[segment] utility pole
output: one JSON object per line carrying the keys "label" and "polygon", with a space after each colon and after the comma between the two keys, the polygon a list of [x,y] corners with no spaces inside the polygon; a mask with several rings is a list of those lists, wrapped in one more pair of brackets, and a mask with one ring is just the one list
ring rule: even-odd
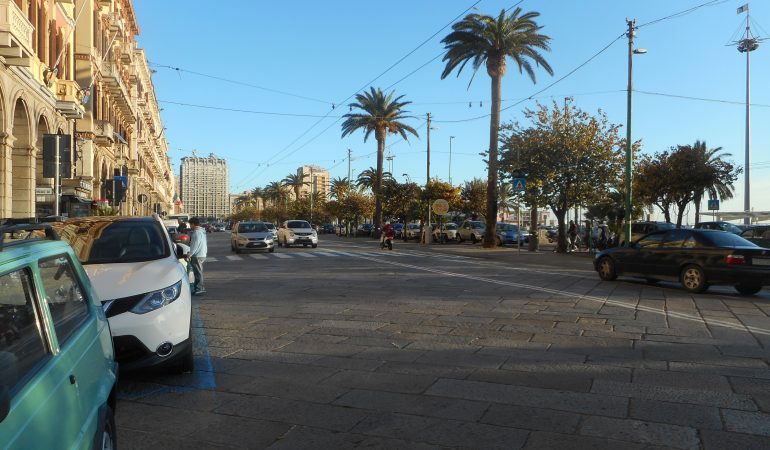
{"label": "utility pole", "polygon": [[347,175],[348,181],[348,192],[350,192],[351,188],[351,149],[347,149],[348,155],[348,177]]}
{"label": "utility pole", "polygon": [[627,95],[627,100],[626,157],[625,166],[626,178],[625,213],[625,245],[629,245],[631,241],[632,215],[632,153],[631,132],[632,98],[632,78],[633,56],[633,44],[635,33],[635,20],[630,20],[626,19],[628,27],[627,38],[628,36],[628,72]]}
{"label": "utility pole", "polygon": [[452,153],[452,140],[456,137],[454,136],[450,136],[449,143],[449,158],[448,177],[450,186],[452,184],[451,173]]}
{"label": "utility pole", "polygon": [[389,171],[391,175],[391,178],[393,175],[393,161],[395,157],[396,156],[391,154],[385,158],[388,161],[389,165]]}
{"label": "utility pole", "polygon": [[[426,172],[426,192],[430,181],[430,141],[431,119],[431,114],[429,111],[427,114],[427,149]],[[428,197],[427,201],[428,205],[427,221],[424,226],[423,235],[423,239],[422,243],[426,245],[429,243],[429,231],[431,220],[431,213],[430,200]]]}

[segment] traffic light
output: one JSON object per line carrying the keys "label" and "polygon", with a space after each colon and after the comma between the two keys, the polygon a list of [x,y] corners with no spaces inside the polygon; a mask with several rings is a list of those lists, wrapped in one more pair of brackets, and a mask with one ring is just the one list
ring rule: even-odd
{"label": "traffic light", "polygon": [[115,205],[125,200],[126,188],[121,181],[116,179],[117,180],[113,180],[114,185],[115,201]]}
{"label": "traffic light", "polygon": [[105,180],[105,195],[104,193],[105,198],[109,203],[109,204],[114,206],[114,189],[115,183],[113,179],[107,179],[109,180]]}

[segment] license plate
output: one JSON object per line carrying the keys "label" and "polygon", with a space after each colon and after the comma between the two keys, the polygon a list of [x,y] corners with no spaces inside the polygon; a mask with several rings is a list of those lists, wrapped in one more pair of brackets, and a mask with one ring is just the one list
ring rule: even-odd
{"label": "license plate", "polygon": [[770,259],[766,258],[761,258],[763,259],[757,258],[753,258],[752,263],[754,264],[752,265],[765,266],[770,266]]}

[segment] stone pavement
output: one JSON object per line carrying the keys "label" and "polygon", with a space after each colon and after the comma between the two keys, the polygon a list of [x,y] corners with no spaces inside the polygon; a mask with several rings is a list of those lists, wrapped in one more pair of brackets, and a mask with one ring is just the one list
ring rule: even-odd
{"label": "stone pavement", "polygon": [[[196,300],[196,372],[177,376],[154,374],[121,377],[117,416],[120,448],[310,448],[699,449],[770,449],[770,294],[739,298],[725,289],[694,296],[671,284],[653,286],[633,281],[601,282],[592,271],[590,258],[546,252],[518,256],[514,250],[486,251],[459,246],[450,251],[470,258],[423,258],[416,253],[449,250],[397,244],[398,258],[362,255],[333,259],[296,258],[292,263],[207,266],[209,296]],[[349,239],[324,239],[321,246],[356,254]],[[226,257],[225,245],[217,235],[209,243],[213,256]]]}

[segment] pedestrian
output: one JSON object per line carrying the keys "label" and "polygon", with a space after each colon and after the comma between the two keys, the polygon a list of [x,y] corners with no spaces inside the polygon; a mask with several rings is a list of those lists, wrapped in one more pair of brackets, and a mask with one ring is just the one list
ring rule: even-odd
{"label": "pedestrian", "polygon": [[576,223],[572,220],[570,220],[568,232],[569,242],[568,248],[568,252],[574,251],[578,250],[577,243],[577,236],[578,232]]}
{"label": "pedestrian", "polygon": [[204,282],[203,269],[203,264],[207,255],[207,239],[205,231],[201,228],[199,218],[193,216],[189,222],[191,227],[190,236],[190,249],[185,258],[190,261],[195,279],[193,286],[193,290],[192,295],[202,295],[206,293]]}

